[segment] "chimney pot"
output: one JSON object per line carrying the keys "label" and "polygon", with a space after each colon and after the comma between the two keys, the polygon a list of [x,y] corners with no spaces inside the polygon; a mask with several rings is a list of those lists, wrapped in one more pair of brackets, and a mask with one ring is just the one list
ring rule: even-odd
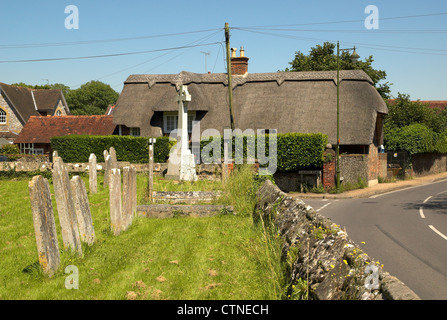
{"label": "chimney pot", "polygon": [[242,76],[247,74],[248,72],[248,62],[249,58],[245,56],[244,46],[240,46],[240,56],[236,58],[236,53],[237,49],[235,48],[231,48],[232,55],[231,58],[231,71],[232,75],[238,76]]}

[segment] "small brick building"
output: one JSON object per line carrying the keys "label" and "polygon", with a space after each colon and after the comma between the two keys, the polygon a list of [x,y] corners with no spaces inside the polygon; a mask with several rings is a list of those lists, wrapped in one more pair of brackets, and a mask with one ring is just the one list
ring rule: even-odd
{"label": "small brick building", "polygon": [[61,116],[57,117],[31,116],[14,143],[18,145],[22,153],[31,154],[42,154],[47,155],[50,159],[53,151],[51,147],[51,138],[56,136],[77,135],[113,135],[117,126],[113,124],[112,116],[104,115],[94,115],[92,116]]}

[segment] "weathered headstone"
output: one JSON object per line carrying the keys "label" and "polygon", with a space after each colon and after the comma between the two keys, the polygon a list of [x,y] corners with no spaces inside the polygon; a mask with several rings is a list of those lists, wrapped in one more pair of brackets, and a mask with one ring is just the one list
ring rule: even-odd
{"label": "weathered headstone", "polygon": [[94,194],[97,193],[97,159],[95,154],[93,153],[91,153],[89,159],[89,189],[90,193]]}
{"label": "weathered headstone", "polygon": [[54,192],[56,200],[57,208],[62,234],[64,248],[70,248],[82,255],[81,241],[80,240],[75,207],[72,194],[69,176],[65,165],[60,157],[56,157],[53,165],[52,176],[53,178]]}
{"label": "weathered headstone", "polygon": [[116,169],[118,168],[118,164],[117,159],[116,152],[114,148],[115,147],[110,147],[109,152],[110,157],[111,155],[112,167],[110,168],[116,168]]}
{"label": "weathered headstone", "polygon": [[76,211],[76,215],[79,228],[80,240],[90,245],[94,244],[95,238],[95,234],[93,226],[91,213],[84,181],[78,176],[74,176],[70,182]]}
{"label": "weathered headstone", "polygon": [[188,104],[191,100],[191,96],[188,91],[187,86],[181,85],[177,96],[178,108],[178,137],[180,137],[180,144],[179,142],[170,154],[168,162],[168,170],[166,175],[166,179],[170,179],[184,181],[193,181],[197,180],[194,157],[188,147]]}
{"label": "weathered headstone", "polygon": [[109,170],[107,162],[107,158],[109,157],[109,152],[106,150],[103,151],[104,159],[104,173],[103,186],[106,187],[108,186],[108,180]]}
{"label": "weathered headstone", "polygon": [[124,167],[123,170],[123,217],[124,229],[127,229],[131,224],[136,212],[136,169],[133,165],[129,167]]}
{"label": "weathered headstone", "polygon": [[56,150],[54,150],[52,154],[52,160],[54,163],[55,158],[58,157],[58,151]]}
{"label": "weathered headstone", "polygon": [[45,273],[51,277],[56,272],[60,265],[60,257],[57,236],[50,190],[49,181],[41,176],[35,176],[29,183],[29,192],[35,232],[39,262]]}
{"label": "weathered headstone", "polygon": [[122,207],[121,188],[121,175],[119,169],[111,169],[109,176],[109,194],[110,212],[111,228],[114,235],[118,235],[122,231],[123,225]]}

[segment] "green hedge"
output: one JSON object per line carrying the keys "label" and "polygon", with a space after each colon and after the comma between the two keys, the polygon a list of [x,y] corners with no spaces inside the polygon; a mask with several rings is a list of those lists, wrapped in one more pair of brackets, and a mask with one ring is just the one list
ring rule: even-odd
{"label": "green hedge", "polygon": [[[308,169],[317,169],[322,167],[323,161],[323,153],[328,142],[328,136],[320,133],[313,134],[297,133],[287,133],[283,134],[277,134],[277,172],[287,172]],[[250,156],[260,157],[256,153],[258,141],[258,136],[243,136],[243,150],[235,150],[236,138],[232,138],[232,153],[231,158],[236,161],[241,155],[245,162],[247,156],[247,139],[254,138],[254,148],[255,154]],[[214,142],[221,145],[220,153],[223,158],[223,146],[221,136],[203,138],[200,144],[202,156],[203,154],[203,148],[209,143]],[[269,157],[269,135],[265,135],[265,143],[266,157]],[[214,156],[210,152],[209,157]],[[238,154],[242,151],[243,154]]]}
{"label": "green hedge", "polygon": [[[62,137],[52,137],[51,142],[52,149],[57,151],[65,162],[87,162],[91,153],[95,153],[98,162],[104,162],[103,152],[113,146],[117,152],[117,161],[127,161],[133,163],[148,163],[148,138],[125,136],[93,136],[71,135]],[[323,134],[285,133],[287,134],[277,134],[277,171],[282,172],[294,171],[305,169],[321,168],[323,163],[323,153],[325,146],[328,142],[327,136]],[[254,139],[254,153],[249,156],[258,158],[262,155],[256,155],[258,141],[261,141],[259,136],[244,135],[232,138],[232,159],[246,161],[247,155],[247,140]],[[167,161],[169,157],[169,151],[176,141],[169,141],[169,137],[158,137],[154,149],[154,161],[162,163]],[[216,143],[216,148],[218,159],[223,158],[223,145],[221,136],[202,138],[200,145],[201,155],[212,150],[210,143]],[[265,135],[265,155],[268,160],[269,152],[269,135]],[[235,150],[237,137],[244,141],[242,150]],[[213,157],[212,151],[207,157]]]}
{"label": "green hedge", "polygon": [[446,133],[437,133],[423,124],[413,124],[404,127],[391,129],[384,137],[384,145],[386,150],[395,151],[406,151],[410,155],[421,153],[447,153],[447,137]]}
{"label": "green hedge", "polygon": [[[144,137],[120,136],[115,135],[107,136],[70,135],[61,137],[53,137],[51,140],[51,148],[58,151],[58,155],[67,163],[88,162],[91,153],[95,154],[98,162],[104,162],[103,150],[108,150],[113,146],[116,151],[118,161],[127,161],[133,163],[148,163],[148,138]],[[154,162],[166,162],[169,156],[170,148],[176,143],[169,141],[169,137],[157,137],[157,141],[154,147]]]}

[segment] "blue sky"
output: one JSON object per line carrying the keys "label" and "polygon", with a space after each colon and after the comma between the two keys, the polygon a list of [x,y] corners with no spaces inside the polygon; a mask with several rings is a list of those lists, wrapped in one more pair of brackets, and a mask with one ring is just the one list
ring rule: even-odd
{"label": "blue sky", "polygon": [[[24,82],[30,84],[62,83],[74,89],[91,80],[99,80],[109,84],[119,93],[126,78],[131,74],[155,73],[159,74],[178,73],[183,70],[200,73],[209,72],[225,72],[224,53],[224,26],[227,21],[231,28],[231,47],[243,46],[249,59],[249,72],[273,72],[285,69],[297,50],[307,54],[310,48],[327,41],[335,42],[339,40],[342,48],[355,46],[362,59],[372,55],[374,59],[373,68],[387,71],[387,81],[392,83],[392,94],[396,97],[398,92],[409,94],[412,99],[431,100],[447,100],[447,14],[447,1],[439,0],[416,1],[412,0],[367,0],[271,1],[257,0],[233,1],[193,0],[189,1],[95,0],[82,1],[70,0],[53,0],[33,1],[15,0],[1,6],[0,81],[5,83]],[[95,56],[131,52],[154,51],[146,53],[90,59],[14,63],[6,61]],[[79,11],[79,29],[67,29],[64,22],[69,15],[64,12],[67,5],[75,5]],[[379,28],[370,30],[363,23],[369,15],[364,9],[369,5],[377,6],[379,16]],[[156,50],[189,46],[199,44],[204,46],[165,51]]]}

